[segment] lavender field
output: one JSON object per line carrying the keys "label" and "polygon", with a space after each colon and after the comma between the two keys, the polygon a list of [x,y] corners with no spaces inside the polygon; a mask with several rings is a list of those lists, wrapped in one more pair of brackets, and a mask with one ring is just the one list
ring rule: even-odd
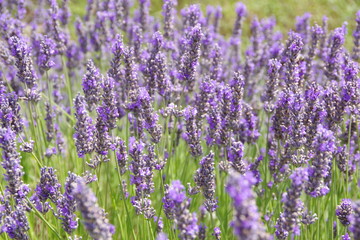
{"label": "lavender field", "polygon": [[[64,0],[15,1],[0,0],[0,146],[2,154],[0,172],[0,239],[40,239],[105,240],[109,239],[160,240],[172,239],[309,240],[360,240],[360,81],[359,77],[360,43],[360,11],[347,16],[348,22],[329,16],[318,19],[307,12],[279,26],[276,20],[279,16],[256,17],[242,2],[233,3],[230,14],[219,6],[200,4],[187,5],[177,0],[152,1],[148,0],[89,0],[82,5]],[[151,9],[161,6],[158,14]]]}

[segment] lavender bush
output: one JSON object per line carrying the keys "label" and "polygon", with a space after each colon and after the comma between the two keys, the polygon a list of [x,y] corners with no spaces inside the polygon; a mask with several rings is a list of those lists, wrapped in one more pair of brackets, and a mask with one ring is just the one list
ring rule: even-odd
{"label": "lavender bush", "polygon": [[152,14],[151,0],[126,0],[88,1],[83,16],[73,12],[68,0],[28,1],[0,1],[0,147],[2,153],[0,187],[0,239],[7,239],[234,239],[263,240],[272,239],[360,239],[360,141],[359,137],[360,91],[359,69],[360,39],[360,12],[350,18],[353,24],[337,23],[337,29],[330,28],[325,16],[322,23],[316,23],[308,13],[296,18],[294,27],[287,32],[278,32],[275,17],[259,19],[240,2],[234,5],[231,35],[223,34],[221,19],[225,17],[221,8],[212,6],[190,5],[179,10],[177,0],[163,0],[161,14]]}

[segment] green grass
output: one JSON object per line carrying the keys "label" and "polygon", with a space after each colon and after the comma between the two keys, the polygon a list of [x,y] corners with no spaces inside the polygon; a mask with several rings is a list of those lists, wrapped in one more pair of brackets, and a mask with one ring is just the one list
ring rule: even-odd
{"label": "green grass", "polygon": [[[312,17],[311,22],[321,25],[323,16],[327,16],[329,19],[329,25],[330,29],[341,26],[344,21],[349,22],[349,30],[351,33],[355,25],[354,21],[356,12],[360,9],[360,1],[354,0],[261,0],[257,1],[251,0],[244,0],[243,3],[247,6],[248,16],[244,24],[244,33],[246,36],[249,32],[249,26],[252,19],[257,16],[259,18],[267,18],[273,16],[277,18],[277,28],[284,33],[293,28],[295,23],[295,18],[302,15],[307,12],[311,13]],[[221,6],[223,10],[223,17],[221,27],[221,33],[227,35],[231,34],[235,15],[235,4],[239,1],[229,0],[219,0],[215,1],[209,0],[201,0],[193,1],[186,0],[182,1],[178,1],[178,10],[191,4],[200,4],[204,13],[207,5]],[[73,12],[73,16],[83,16],[86,6],[86,0],[71,0],[70,5]],[[162,1],[156,0],[157,1],[151,0],[151,14],[158,17],[161,17]]]}

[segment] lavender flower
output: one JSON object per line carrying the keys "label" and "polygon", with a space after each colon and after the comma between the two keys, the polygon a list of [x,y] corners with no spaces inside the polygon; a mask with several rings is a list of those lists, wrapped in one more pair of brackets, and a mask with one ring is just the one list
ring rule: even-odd
{"label": "lavender flower", "polygon": [[1,93],[0,96],[0,118],[1,126],[4,128],[10,128],[16,133],[20,133],[23,129],[23,120],[20,114],[20,106],[18,102],[18,96],[14,93]]}
{"label": "lavender flower", "polygon": [[200,25],[195,25],[191,31],[187,40],[187,49],[184,54],[181,58],[179,69],[179,73],[178,78],[182,81],[183,81],[186,86],[188,91],[192,93],[195,83],[195,78],[196,68],[198,64],[198,60],[200,56],[200,46],[201,40],[203,35],[202,34]]}
{"label": "lavender flower", "polygon": [[122,41],[122,37],[119,35],[117,35],[115,39],[115,41],[113,45],[112,44],[112,49],[113,57],[110,63],[111,66],[109,70],[108,71],[108,75],[116,81],[114,82],[120,82],[121,80],[121,75],[122,75],[120,67],[121,61],[122,56],[124,52],[124,46]]}
{"label": "lavender flower", "polygon": [[179,180],[177,180],[172,182],[171,186],[167,185],[165,187],[165,195],[163,199],[164,207],[164,211],[168,218],[173,219],[179,231],[179,238],[183,240],[188,239],[195,239],[198,235],[199,231],[199,227],[197,224],[197,218],[196,213],[190,213],[189,209],[190,201],[186,196],[184,187]]}
{"label": "lavender flower", "polygon": [[269,238],[265,232],[265,228],[260,219],[260,214],[257,208],[255,199],[255,195],[252,189],[253,183],[254,185],[256,181],[251,172],[243,176],[235,172],[230,172],[227,185],[226,186],[226,190],[229,195],[232,199],[234,208],[235,209],[233,222],[232,220],[231,225],[234,231],[234,234],[240,239],[248,240],[249,239],[267,239]]}
{"label": "lavender flower", "polygon": [[323,34],[323,30],[320,26],[316,25],[311,28],[311,43],[309,47],[308,55],[306,59],[306,73],[304,77],[306,80],[309,79],[312,71],[312,62],[314,58],[316,55],[316,51],[318,47],[320,40]]}
{"label": "lavender flower", "polygon": [[9,40],[9,47],[13,57],[17,60],[15,64],[18,70],[17,75],[20,81],[24,83],[27,89],[25,92],[25,96],[28,101],[33,101],[37,102],[40,98],[37,90],[37,78],[35,74],[31,57],[31,53],[29,48],[23,39],[21,39],[15,36],[11,36]]}
{"label": "lavender flower", "polygon": [[83,23],[81,19],[79,18],[78,17],[75,21],[75,28],[78,38],[79,45],[81,50],[84,54],[88,51],[88,42],[87,33]]}
{"label": "lavender flower", "polygon": [[44,36],[40,44],[40,52],[38,58],[38,64],[41,72],[45,72],[47,71],[55,65],[55,63],[51,58],[56,55],[56,48],[55,44],[53,40],[47,36]]}
{"label": "lavender flower", "polygon": [[115,3],[116,12],[116,16],[119,21],[120,28],[125,32],[127,32],[128,28],[129,20],[129,10],[131,1],[129,0],[117,0]]}
{"label": "lavender flower", "polygon": [[304,183],[308,180],[307,170],[302,168],[297,168],[290,177],[292,181],[291,185],[288,189],[286,193],[284,193],[282,197],[282,201],[284,205],[283,207],[283,211],[280,216],[277,220],[275,228],[276,228],[275,234],[278,239],[286,239],[292,231],[296,235],[300,235],[300,230],[299,226],[300,220],[304,206],[303,202],[299,199],[304,188]]}
{"label": "lavender flower", "polygon": [[119,116],[117,105],[117,101],[115,96],[114,87],[114,81],[111,77],[107,76],[103,81],[103,85],[102,87],[103,91],[102,98],[102,104],[101,106],[97,108],[98,117],[102,118],[106,125],[109,130],[115,128],[116,126],[116,121]]}
{"label": "lavender flower", "polygon": [[76,202],[75,198],[72,194],[73,188],[73,184],[77,182],[76,181],[79,177],[73,173],[69,172],[68,171],[68,176],[64,185],[65,192],[64,193],[57,203],[58,214],[58,218],[62,220],[62,224],[63,228],[67,233],[71,234],[78,226],[78,222],[77,218],[75,214],[76,208]]}
{"label": "lavender flower", "polygon": [[181,14],[183,18],[182,20],[183,24],[183,28],[185,32],[191,31],[191,27],[192,28],[198,24],[199,24],[201,17],[202,13],[201,12],[200,6],[197,4],[193,4],[188,7],[181,10]]}
{"label": "lavender flower", "polygon": [[41,169],[40,183],[37,185],[35,189],[35,193],[31,198],[30,200],[34,203],[37,210],[43,213],[46,213],[52,207],[46,202],[48,199],[55,203],[60,200],[61,195],[60,190],[61,186],[56,175],[56,170],[50,167],[45,167]]}
{"label": "lavender flower", "polygon": [[246,166],[243,160],[244,148],[244,146],[242,142],[237,142],[233,139],[232,139],[230,148],[229,146],[228,149],[227,154],[227,158],[229,162],[231,167],[236,171],[241,174],[244,174],[246,170]]}
{"label": "lavender flower", "polygon": [[83,84],[82,82],[83,90],[85,95],[85,99],[88,105],[88,110],[91,112],[98,103],[100,101],[101,91],[102,78],[100,74],[98,69],[95,66],[92,60],[88,60],[87,65],[87,71],[83,78]]}
{"label": "lavender flower", "polygon": [[29,238],[26,232],[30,229],[29,224],[27,218],[25,214],[25,207],[20,204],[16,206],[14,211],[13,211],[8,215],[6,215],[2,222],[1,231],[7,233],[10,238],[18,240],[28,240]]}
{"label": "lavender flower", "polygon": [[71,184],[72,188],[71,194],[77,202],[77,206],[78,210],[82,213],[83,220],[82,221],[86,229],[92,238],[97,239],[112,239],[112,234],[114,234],[115,230],[114,226],[109,223],[106,217],[105,211],[99,207],[97,203],[97,199],[92,191],[85,183],[81,178],[77,178],[77,180]]}
{"label": "lavender flower", "polygon": [[335,139],[334,135],[332,131],[324,128],[320,123],[317,128],[317,134],[313,142],[312,149],[313,147],[312,159],[311,163],[312,165],[309,169],[309,181],[306,189],[306,193],[313,197],[318,197],[326,195],[330,191],[329,186],[331,179],[331,174],[332,158],[335,153],[336,149],[335,143]]}
{"label": "lavender flower", "polygon": [[112,143],[111,142],[111,137],[109,133],[110,130],[108,126],[108,122],[106,118],[105,117],[105,113],[103,108],[99,107],[97,110],[98,114],[96,121],[95,128],[96,128],[95,135],[95,141],[94,148],[96,152],[97,153],[101,156],[104,157],[107,155]]}
{"label": "lavender flower", "polygon": [[95,127],[91,118],[88,114],[87,110],[87,104],[84,97],[78,94],[74,100],[75,110],[75,116],[77,120],[75,127],[75,135],[74,133],[75,144],[79,157],[82,158],[87,154],[93,152],[94,148],[94,139]]}
{"label": "lavender flower", "polygon": [[213,80],[218,81],[220,82],[222,78],[222,68],[223,70],[222,61],[222,54],[221,50],[222,50],[218,44],[215,44],[213,47],[212,51],[210,54],[211,61],[210,70],[210,78]]}
{"label": "lavender flower", "polygon": [[253,143],[257,140],[260,135],[260,134],[258,130],[258,118],[253,111],[252,107],[248,104],[247,103],[243,103],[243,115],[241,120],[240,118],[239,130],[239,134],[241,141],[249,143]]}
{"label": "lavender flower", "polygon": [[5,171],[4,178],[7,183],[6,188],[6,192],[10,193],[14,198],[17,203],[21,202],[26,196],[30,190],[28,186],[23,182],[22,177],[24,175],[23,168],[20,164],[21,157],[16,148],[16,136],[14,131],[9,128],[0,128],[0,147],[3,149],[3,153],[2,157],[3,159],[1,164]]}
{"label": "lavender flower", "polygon": [[158,233],[158,234],[156,238],[156,240],[168,240],[168,238],[166,234],[162,232]]}
{"label": "lavender flower", "polygon": [[67,45],[69,40],[69,37],[63,29],[61,29],[59,21],[59,15],[60,17],[59,11],[59,7],[56,1],[52,0],[49,1],[50,7],[48,11],[49,18],[46,24],[47,30],[46,28],[47,31],[55,41],[57,50],[60,54],[63,54],[66,50]]}
{"label": "lavender flower", "polygon": [[342,236],[341,240],[351,240],[351,239],[348,233],[346,233],[346,234]]}
{"label": "lavender flower", "polygon": [[199,227],[198,239],[201,240],[205,240],[206,238],[206,229],[207,229],[206,225],[202,224],[200,224]]}
{"label": "lavender flower", "polygon": [[139,197],[146,197],[150,195],[154,190],[154,186],[152,182],[152,165],[147,162],[142,152],[144,148],[144,144],[141,141],[137,142],[133,137],[130,140],[129,154],[133,160],[130,164],[129,168],[132,173],[130,183],[136,185],[136,192]]}
{"label": "lavender flower", "polygon": [[144,122],[144,126],[151,136],[153,141],[153,142],[158,143],[160,140],[162,132],[161,127],[158,123],[158,116],[156,112],[154,110],[151,104],[151,99],[146,89],[142,87],[142,88],[137,89],[137,98],[131,103],[127,105],[127,109],[132,110],[134,111],[138,118],[139,123],[141,120]]}
{"label": "lavender flower", "polygon": [[129,154],[133,160],[130,164],[129,168],[132,173],[130,176],[130,183],[136,186],[136,196],[131,199],[132,203],[136,209],[137,214],[144,214],[145,218],[149,219],[154,217],[155,211],[151,205],[151,201],[149,198],[150,194],[154,191],[153,175],[154,161],[153,152],[153,148],[149,148],[148,151],[149,154],[146,157],[142,152],[144,148],[144,145],[141,141],[137,142],[133,137],[130,140]]}
{"label": "lavender flower", "polygon": [[162,9],[162,13],[164,20],[164,37],[169,40],[173,39],[174,33],[174,28],[175,16],[176,12],[175,8],[177,4],[177,1],[175,0],[164,0],[164,3]]}
{"label": "lavender flower", "polygon": [[240,57],[239,55],[241,39],[242,29],[242,25],[244,18],[247,14],[247,10],[245,5],[241,2],[236,3],[236,18],[235,23],[233,29],[232,35],[230,39],[230,44],[232,45],[233,49],[231,61],[232,65],[233,64],[239,65],[238,61],[240,61]]}
{"label": "lavender flower", "polygon": [[279,77],[279,71],[281,67],[281,63],[276,59],[270,59],[268,65],[268,80],[266,83],[266,89],[262,97],[262,101],[264,101],[264,110],[268,112],[272,112],[274,108],[273,102],[275,98],[278,91]]}
{"label": "lavender flower", "polygon": [[130,48],[126,49],[125,48],[124,54],[125,74],[125,88],[128,94],[127,93],[128,98],[132,101],[136,101],[138,94],[139,87],[138,78],[136,70],[134,55],[134,50]]}
{"label": "lavender flower", "polygon": [[202,148],[200,142],[201,133],[196,122],[196,117],[197,111],[194,107],[188,106],[184,111],[184,115],[186,122],[186,127],[185,138],[190,148],[190,153],[195,157],[200,156],[202,153]]}
{"label": "lavender flower", "polygon": [[50,142],[54,137],[55,132],[54,125],[54,119],[56,116],[52,107],[49,103],[45,103],[45,107],[46,113],[45,119],[44,119],[46,123],[46,140]]}
{"label": "lavender flower", "polygon": [[150,56],[146,63],[146,67],[144,71],[146,82],[147,89],[149,93],[150,96],[153,96],[156,89],[158,85],[158,78],[163,77],[165,76],[159,76],[160,68],[162,66],[159,66],[158,61],[158,57],[160,56],[161,52],[161,48],[163,44],[163,38],[160,32],[156,32],[153,34],[152,43],[153,47],[150,53]]}
{"label": "lavender flower", "polygon": [[221,231],[219,227],[215,227],[214,230],[213,234],[212,234],[215,238],[216,240],[220,240],[221,238]]}
{"label": "lavender flower", "polygon": [[353,60],[357,61],[359,59],[360,55],[360,12],[359,10],[356,14],[356,28],[353,33],[353,35],[354,41],[353,39],[354,45],[352,55]]}
{"label": "lavender flower", "polygon": [[349,217],[349,220],[350,224],[349,229],[352,233],[355,240],[360,239],[360,205],[360,201],[355,201],[353,204],[353,215],[352,213]]}
{"label": "lavender flower", "polygon": [[342,200],[341,204],[337,206],[336,211],[336,215],[341,223],[345,226],[349,225],[350,224],[349,220],[349,216],[353,213],[352,202],[350,199],[342,199]]}
{"label": "lavender flower", "polygon": [[208,155],[203,158],[200,162],[201,167],[197,170],[194,176],[194,180],[199,189],[200,187],[205,198],[206,199],[204,204],[206,208],[209,212],[214,212],[218,206],[217,205],[218,202],[215,198],[215,194],[216,184],[215,180],[214,153],[212,152],[211,151]]}
{"label": "lavender flower", "polygon": [[240,120],[243,105],[242,102],[244,91],[244,84],[245,86],[244,78],[239,71],[235,72],[233,78],[230,83],[231,93],[231,104],[229,116],[230,126],[233,130],[238,130],[239,124],[239,118]]}
{"label": "lavender flower", "polygon": [[126,171],[126,166],[128,158],[126,149],[125,142],[121,139],[119,138],[117,141],[116,158],[117,156],[118,166],[120,170],[121,175],[123,175]]}
{"label": "lavender flower", "polygon": [[149,21],[149,12],[150,0],[139,0],[139,20],[142,32],[146,32],[147,28],[147,25]]}
{"label": "lavender flower", "polygon": [[329,50],[326,63],[326,69],[325,74],[329,79],[330,80],[336,80],[338,81],[340,76],[338,72],[339,62],[341,56],[342,50],[342,44],[343,46],[345,40],[344,37],[344,33],[342,28],[339,28],[335,29],[331,37],[331,41],[330,43]]}

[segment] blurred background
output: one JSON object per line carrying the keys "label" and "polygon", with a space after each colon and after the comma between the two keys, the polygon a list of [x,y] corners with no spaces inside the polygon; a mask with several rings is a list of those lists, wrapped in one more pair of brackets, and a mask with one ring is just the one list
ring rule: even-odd
{"label": "blurred background", "polygon": [[[360,10],[360,0],[244,0],[242,1],[247,7],[248,11],[248,15],[244,24],[243,35],[247,35],[249,32],[249,26],[252,19],[257,16],[259,19],[274,16],[277,21],[277,29],[285,33],[294,26],[296,17],[308,12],[312,14],[311,22],[312,24],[316,23],[321,24],[322,18],[325,14],[329,19],[329,25],[330,29],[341,26],[344,21],[348,21],[348,34],[351,34],[355,26],[355,16],[357,11]],[[238,0],[178,0],[178,9],[181,9],[186,6],[193,4],[199,4],[205,13],[207,5],[221,6],[223,10],[223,17],[221,25],[221,32],[226,35],[231,34],[235,15],[235,4]],[[71,0],[70,7],[74,14],[73,19],[77,15],[83,16],[86,8],[87,0]],[[162,0],[151,0],[151,14],[158,17],[161,17]],[[137,0],[132,0],[136,6]],[[348,37],[347,41],[352,41]]]}

